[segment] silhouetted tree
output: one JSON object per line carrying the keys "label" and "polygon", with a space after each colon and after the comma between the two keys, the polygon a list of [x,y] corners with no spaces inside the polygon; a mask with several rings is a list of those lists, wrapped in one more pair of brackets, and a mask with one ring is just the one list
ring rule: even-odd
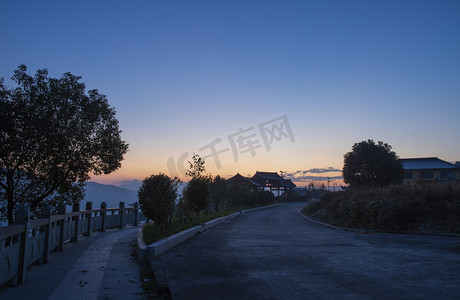
{"label": "silhouetted tree", "polygon": [[[274,201],[274,195],[271,191],[261,190],[257,190],[253,192],[255,194],[257,203],[259,205],[265,205],[272,204]],[[288,190],[291,191],[293,190]]]}
{"label": "silhouetted tree", "polygon": [[199,212],[207,208],[209,203],[209,180],[205,178],[199,177],[193,177],[189,182],[183,192],[183,196],[185,200],[188,204],[191,210],[198,216]]}
{"label": "silhouetted tree", "polygon": [[204,165],[205,163],[204,159],[199,156],[198,154],[194,154],[192,158],[193,162],[188,161],[189,165],[189,169],[186,170],[186,174],[184,175],[194,178],[198,177],[202,177],[206,170]]}
{"label": "silhouetted tree", "polygon": [[404,170],[401,162],[395,152],[393,152],[391,146],[381,141],[376,143],[370,139],[369,140],[354,144],[351,151],[344,155],[344,160],[343,175],[344,181],[352,186],[361,186],[384,185],[403,182]]}
{"label": "silhouetted tree", "polygon": [[189,162],[189,169],[186,170],[186,176],[190,176],[192,178],[187,185],[182,194],[185,202],[188,207],[197,215],[198,215],[200,211],[208,207],[209,201],[209,184],[212,180],[212,176],[203,174],[206,172],[205,163],[204,159],[199,156],[198,154],[194,154],[192,158],[193,158],[193,162]]}
{"label": "silhouetted tree", "polygon": [[154,224],[158,227],[161,233],[168,228],[168,225],[174,211],[175,203],[177,196],[177,190],[180,180],[177,178],[172,179],[168,176],[162,173],[156,175],[152,175],[144,180],[138,192],[138,198],[143,214],[150,219],[154,220]]}
{"label": "silhouetted tree", "polygon": [[27,68],[22,64],[14,73],[13,80],[17,85],[16,89],[5,86],[3,78],[0,79],[0,209],[2,219],[7,219],[9,223],[13,223],[13,212],[16,205],[29,205],[33,212],[42,201],[52,204],[65,200],[69,204],[80,201],[84,195],[84,182],[90,179],[90,172],[96,175],[111,173],[119,168],[124,155],[128,149],[128,145],[122,139],[114,109],[110,107],[105,96],[95,90],[85,91],[85,84],[78,81],[82,78],[65,72],[60,79],[50,78],[46,69],[38,70],[33,77],[26,74]]}
{"label": "silhouetted tree", "polygon": [[209,184],[209,196],[210,202],[213,206],[216,212],[224,206],[228,196],[227,185],[225,179],[224,179],[218,175],[217,176],[213,178],[211,182]]}
{"label": "silhouetted tree", "polygon": [[252,204],[256,201],[255,197],[253,197],[253,188],[248,184],[235,184],[228,186],[229,196],[229,204],[234,208],[236,208],[242,206],[248,206]]}

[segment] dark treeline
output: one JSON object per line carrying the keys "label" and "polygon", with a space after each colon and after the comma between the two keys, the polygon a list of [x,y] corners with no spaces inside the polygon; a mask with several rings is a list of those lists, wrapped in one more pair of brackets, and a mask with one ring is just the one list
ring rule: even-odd
{"label": "dark treeline", "polygon": [[177,192],[180,181],[178,178],[171,178],[164,174],[152,175],[144,180],[138,192],[139,203],[144,215],[154,222],[144,229],[144,238],[147,243],[211,219],[225,215],[234,211],[252,207],[269,205],[275,202],[275,198],[272,192],[254,187],[249,183],[230,184],[224,179],[218,175],[214,177],[205,173],[204,160],[195,154],[186,175],[192,177],[180,196]]}

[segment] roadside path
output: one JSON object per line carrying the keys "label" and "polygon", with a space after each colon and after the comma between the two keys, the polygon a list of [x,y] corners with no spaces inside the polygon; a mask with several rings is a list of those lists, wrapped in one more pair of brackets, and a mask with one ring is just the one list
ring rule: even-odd
{"label": "roadside path", "polygon": [[141,269],[132,253],[134,248],[139,227],[127,227],[121,230],[117,229],[109,230],[105,233],[94,232],[90,237],[80,237],[77,243],[69,243],[64,246],[64,250],[60,252],[52,252],[49,263],[41,265],[33,265],[28,270],[25,283],[15,287],[3,287],[0,291],[0,299],[96,299],[145,299],[139,277]]}
{"label": "roadside path", "polygon": [[306,204],[296,203],[248,213],[215,227],[172,249],[160,257],[173,299],[456,299],[460,298],[460,254],[452,249],[460,244],[460,239],[449,237],[378,233],[368,234],[341,231],[310,222],[297,212]]}

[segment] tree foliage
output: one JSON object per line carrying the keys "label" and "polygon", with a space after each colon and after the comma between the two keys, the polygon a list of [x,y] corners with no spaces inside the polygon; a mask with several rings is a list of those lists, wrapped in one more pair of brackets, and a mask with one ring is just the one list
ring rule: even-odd
{"label": "tree foliage", "polygon": [[213,205],[214,211],[218,212],[217,211],[225,206],[227,201],[228,195],[227,185],[225,179],[224,179],[218,175],[217,176],[213,178],[211,182],[209,184],[209,202]]}
{"label": "tree foliage", "polygon": [[189,162],[189,168],[184,175],[192,177],[186,187],[183,191],[183,199],[188,207],[197,215],[204,209],[208,208],[209,202],[210,191],[209,190],[209,183],[212,182],[212,176],[209,174],[206,175],[205,160],[198,155],[199,154],[194,154],[192,158],[193,158],[193,162]]}
{"label": "tree foliage", "polygon": [[144,180],[138,192],[138,197],[141,209],[144,215],[150,219],[152,219],[161,231],[166,229],[174,211],[175,205],[175,201],[177,197],[177,190],[180,180],[177,178],[172,179],[166,175],[161,173],[157,175],[152,175]]}
{"label": "tree foliage", "polygon": [[206,176],[202,174],[206,173],[205,163],[204,159],[199,156],[199,155],[194,153],[193,158],[192,156],[193,162],[188,161],[189,165],[189,169],[186,170],[186,174],[184,175],[194,178]]}
{"label": "tree foliage", "polygon": [[[256,199],[258,205],[266,205],[270,204],[274,202],[274,195],[271,191],[263,190],[256,190],[258,191],[254,191]],[[294,191],[293,190],[289,190],[285,193],[289,193]]]}
{"label": "tree foliage", "polygon": [[354,144],[351,151],[344,155],[344,160],[343,175],[344,181],[352,186],[368,186],[385,185],[393,183],[399,183],[403,181],[404,171],[402,165],[395,152],[391,150],[393,148],[386,143],[380,141],[376,143],[370,139],[369,140],[360,142]]}
{"label": "tree foliage", "polygon": [[229,196],[229,205],[234,208],[242,206],[247,206],[251,205],[255,202],[254,200],[253,193],[253,189],[250,184],[233,184],[228,186]]}
{"label": "tree foliage", "polygon": [[197,177],[193,177],[189,182],[183,192],[183,195],[190,208],[194,213],[198,215],[200,211],[201,211],[207,208],[209,203],[209,180],[205,178]]}
{"label": "tree foliage", "polygon": [[34,76],[28,75],[26,66],[22,65],[14,72],[12,79],[18,86],[14,88],[7,88],[2,77],[0,81],[0,169],[1,204],[0,211],[3,218],[7,218],[11,225],[13,221],[13,212],[16,205],[30,205],[32,212],[43,201],[54,203],[65,200],[80,201],[84,195],[83,183],[89,179],[91,173],[97,175],[110,173],[118,169],[128,148],[128,144],[122,140],[114,108],[110,107],[106,98],[96,90],[85,91],[85,84],[80,82],[81,77],[66,73],[60,78],[50,78],[46,69],[38,70]]}

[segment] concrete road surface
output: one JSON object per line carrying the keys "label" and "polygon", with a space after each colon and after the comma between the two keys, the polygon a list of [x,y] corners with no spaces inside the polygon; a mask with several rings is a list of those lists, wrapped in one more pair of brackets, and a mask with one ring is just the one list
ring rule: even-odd
{"label": "concrete road surface", "polygon": [[363,234],[337,230],[310,222],[298,213],[305,204],[294,203],[242,215],[201,234],[171,250],[160,257],[173,299],[460,299],[460,254],[453,250],[460,245],[459,237],[452,237],[394,234]]}

